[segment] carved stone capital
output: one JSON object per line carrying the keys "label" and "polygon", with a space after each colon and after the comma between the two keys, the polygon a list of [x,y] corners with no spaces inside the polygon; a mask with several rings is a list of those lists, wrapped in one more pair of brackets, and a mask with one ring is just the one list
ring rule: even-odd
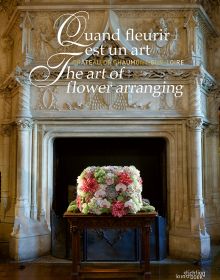
{"label": "carved stone capital", "polygon": [[18,129],[32,129],[33,127],[33,121],[30,119],[19,119],[15,121],[15,125],[16,124]]}
{"label": "carved stone capital", "polygon": [[193,73],[195,78],[197,78],[197,82],[200,88],[207,92],[209,92],[213,91],[216,87],[217,86],[216,83],[215,79],[201,66],[195,70],[194,71]]}
{"label": "carved stone capital", "polygon": [[199,117],[195,117],[193,118],[189,118],[186,122],[187,126],[192,129],[197,130],[201,130],[203,127],[203,118]]}

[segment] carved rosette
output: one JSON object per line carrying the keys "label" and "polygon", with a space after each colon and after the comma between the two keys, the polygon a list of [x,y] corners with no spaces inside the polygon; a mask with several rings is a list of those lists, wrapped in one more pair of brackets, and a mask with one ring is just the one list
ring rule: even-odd
{"label": "carved rosette", "polygon": [[18,129],[28,129],[28,130],[33,128],[33,121],[30,119],[17,119],[15,123]]}
{"label": "carved rosette", "polygon": [[190,129],[195,130],[201,130],[203,127],[203,119],[199,117],[195,118],[189,118],[186,122],[187,125]]}

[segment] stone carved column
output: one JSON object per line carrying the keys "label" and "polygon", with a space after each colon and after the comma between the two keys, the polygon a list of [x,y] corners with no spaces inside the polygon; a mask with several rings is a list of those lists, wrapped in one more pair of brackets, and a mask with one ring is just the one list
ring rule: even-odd
{"label": "stone carved column", "polygon": [[[16,260],[31,259],[38,257],[43,254],[47,254],[50,250],[51,236],[46,223],[36,220],[36,198],[35,187],[32,188],[33,181],[32,174],[32,147],[33,149],[32,140],[32,133],[33,123],[30,108],[30,84],[27,73],[24,73],[21,69],[17,68],[16,75],[16,79],[19,84],[16,99],[17,97],[17,110],[15,116],[15,122],[17,130],[17,191],[15,209],[15,219],[12,233],[11,234],[9,250],[11,257]],[[25,249],[30,246],[30,250]]]}
{"label": "stone carved column", "polygon": [[17,129],[17,196],[15,208],[15,215],[19,217],[20,216],[24,216],[29,217],[30,213],[29,195],[30,187],[30,160],[30,131],[32,128],[32,121],[29,119],[19,119],[16,121]]}
{"label": "stone carved column", "polygon": [[197,73],[195,78],[191,86],[190,98],[189,99],[190,115],[193,116],[202,116],[201,101],[201,93],[200,88],[201,82],[201,78],[199,73]]}
{"label": "stone carved column", "polygon": [[17,195],[15,209],[15,213],[17,217],[23,216],[30,217],[30,204],[29,200],[31,167],[30,162],[31,151],[30,150],[31,147],[30,138],[32,128],[32,124],[30,109],[30,84],[28,78],[26,74],[21,72],[18,68],[16,78],[20,85],[18,95],[17,110],[16,115],[17,137]]}
{"label": "stone carved column", "polygon": [[189,161],[191,177],[191,190],[190,194],[191,208],[191,231],[195,233],[206,235],[205,218],[205,211],[203,198],[202,165],[202,133],[203,119],[199,117],[194,117],[196,118],[191,118],[187,120],[187,125],[190,131],[190,141],[191,145],[189,153],[190,157]]}

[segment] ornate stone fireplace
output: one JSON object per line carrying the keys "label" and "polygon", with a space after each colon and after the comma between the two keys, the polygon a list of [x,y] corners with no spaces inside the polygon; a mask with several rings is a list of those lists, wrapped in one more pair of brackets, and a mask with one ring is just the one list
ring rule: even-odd
{"label": "ornate stone fireplace", "polygon": [[[167,145],[167,209],[169,233],[169,251],[171,256],[184,258],[207,259],[210,254],[210,240],[219,239],[220,213],[219,161],[217,152],[219,119],[218,121],[219,95],[215,80],[208,71],[211,67],[211,53],[208,61],[207,44],[217,33],[201,6],[192,4],[165,6],[141,4],[137,8],[132,5],[112,6],[110,15],[105,4],[83,7],[90,12],[90,29],[95,32],[107,29],[112,31],[132,26],[142,29],[151,26],[156,26],[163,20],[169,27],[175,25],[179,36],[176,45],[171,42],[158,50],[157,56],[164,63],[142,65],[140,57],[124,56],[120,64],[109,67],[118,71],[126,64],[121,83],[141,85],[183,85],[183,96],[175,97],[173,93],[165,93],[155,98],[148,92],[144,94],[139,91],[116,94],[113,87],[109,94],[92,93],[85,91],[79,94],[70,94],[66,92],[66,82],[64,78],[50,87],[38,88],[30,84],[29,75],[31,69],[52,54],[57,49],[53,43],[55,37],[51,22],[66,11],[80,10],[83,6],[73,5],[38,5],[29,3],[16,8],[3,34],[6,55],[8,59],[4,58],[5,78],[1,86],[0,105],[3,110],[1,121],[1,166],[1,217],[0,230],[3,234],[4,241],[10,243],[10,256],[18,260],[34,258],[51,251],[51,222],[50,217],[53,192],[53,143],[56,138],[129,137],[144,137],[165,138]],[[99,69],[99,65],[73,65],[78,70]],[[130,50],[131,46],[122,40],[119,44]],[[84,57],[85,61],[94,61],[94,56]],[[99,42],[98,47],[113,42]],[[179,58],[185,62],[182,66],[178,63]],[[58,74],[51,73],[51,81]],[[89,83],[84,78],[80,84]],[[139,62],[132,66],[131,60]],[[171,57],[173,62],[164,62]],[[39,78],[43,79],[43,73],[39,73]],[[107,78],[106,84],[113,82]],[[139,42],[131,43],[138,46]],[[103,82],[98,79],[97,84]]]}

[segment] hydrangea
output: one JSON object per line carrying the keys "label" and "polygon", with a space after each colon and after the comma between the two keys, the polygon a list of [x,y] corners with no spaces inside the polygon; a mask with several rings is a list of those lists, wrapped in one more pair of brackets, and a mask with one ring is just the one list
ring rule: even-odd
{"label": "hydrangea", "polygon": [[142,180],[140,176],[140,172],[133,166],[127,166],[123,167],[119,166],[108,166],[98,167],[93,166],[85,168],[77,180],[77,199],[69,205],[68,211],[76,212],[78,210],[84,214],[88,214],[90,213],[98,215],[105,214],[111,214],[116,217],[121,217],[129,213],[134,214],[140,211],[153,211],[154,208],[148,204],[143,203],[141,194],[142,190]]}

